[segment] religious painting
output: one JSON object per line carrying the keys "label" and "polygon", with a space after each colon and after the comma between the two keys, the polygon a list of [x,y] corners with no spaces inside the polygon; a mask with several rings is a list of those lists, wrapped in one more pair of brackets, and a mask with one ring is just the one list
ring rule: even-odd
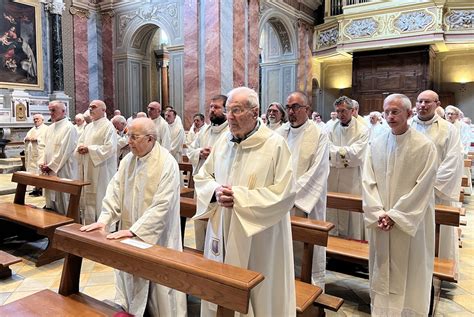
{"label": "religious painting", "polygon": [[43,89],[42,53],[41,44],[42,33],[41,30],[41,5],[39,1],[27,0],[0,0],[0,88],[39,89]]}

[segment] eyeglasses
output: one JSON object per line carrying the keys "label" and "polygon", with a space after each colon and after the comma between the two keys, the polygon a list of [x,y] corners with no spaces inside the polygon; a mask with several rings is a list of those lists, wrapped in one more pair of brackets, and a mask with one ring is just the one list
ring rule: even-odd
{"label": "eyeglasses", "polygon": [[127,134],[127,136],[128,136],[130,140],[135,141],[136,141],[141,138],[146,136],[150,136],[149,134],[145,135],[128,134]]}
{"label": "eyeglasses", "polygon": [[335,112],[338,114],[350,111],[353,109],[349,109],[345,108],[343,109],[337,109]]}
{"label": "eyeglasses", "polygon": [[295,103],[296,104],[289,105],[285,105],[285,107],[287,111],[292,110],[294,112],[295,112],[299,109],[303,107],[305,107],[305,106]]}
{"label": "eyeglasses", "polygon": [[250,110],[249,108],[237,107],[231,107],[233,108],[228,108],[226,109],[228,114],[233,114],[231,115],[237,116],[243,113],[248,110]]}
{"label": "eyeglasses", "polygon": [[423,103],[428,104],[438,102],[438,100],[430,100],[420,99],[422,100],[417,100],[416,103],[421,104]]}
{"label": "eyeglasses", "polygon": [[446,112],[446,116],[457,116],[458,114],[459,113],[451,112]]}

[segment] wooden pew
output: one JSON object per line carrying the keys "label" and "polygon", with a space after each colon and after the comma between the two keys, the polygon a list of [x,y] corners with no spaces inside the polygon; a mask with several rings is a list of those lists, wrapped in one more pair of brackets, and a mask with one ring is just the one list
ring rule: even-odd
{"label": "wooden pew", "polygon": [[[341,237],[336,237],[330,236],[328,241],[327,252],[328,256],[345,261],[356,263],[364,265],[368,265],[369,249],[369,245],[360,241],[348,240]],[[460,208],[440,205],[435,205],[435,255],[438,256],[439,244],[439,239],[440,225],[459,226],[460,216]],[[362,204],[362,198],[356,195],[341,193],[328,192],[327,197],[327,207],[363,213]],[[434,268],[433,275],[442,280],[453,282],[457,282],[455,274],[454,261],[435,257]]]}
{"label": "wooden pew", "polygon": [[[36,261],[35,265],[40,266],[54,261],[63,257],[64,253],[60,252],[51,247],[55,228],[75,221],[79,223],[79,203],[82,187],[90,183],[74,180],[67,180],[52,176],[37,175],[26,172],[15,172],[12,176],[12,181],[18,183],[13,203],[0,203],[0,219],[7,220],[2,223],[0,230],[7,230],[8,224],[12,222],[31,229],[35,230],[37,234],[48,238],[48,246]],[[36,187],[49,189],[70,194],[70,200],[66,216],[40,208],[25,205],[25,197],[27,185],[31,185]]]}
{"label": "wooden pew", "polygon": [[192,172],[193,174],[193,168],[191,163],[187,162],[180,162],[179,165],[179,169],[185,176],[185,181],[187,185],[188,188],[194,188],[194,182]]}
{"label": "wooden pew", "polygon": [[461,186],[464,187],[465,187],[469,186],[468,179],[468,177],[467,176],[463,176],[462,179]]}
{"label": "wooden pew", "polygon": [[473,162],[472,160],[468,159],[464,159],[464,167],[465,167],[469,168],[473,166],[472,162]]}
{"label": "wooden pew", "polygon": [[3,251],[0,251],[0,279],[3,279],[11,276],[12,272],[9,266],[13,264],[21,262],[21,259],[17,257]]}
{"label": "wooden pew", "polygon": [[[331,223],[304,218],[300,217],[292,216],[291,221],[293,241],[299,241],[304,243],[301,273],[301,277],[295,281],[297,310],[298,316],[324,316],[324,308],[335,312],[343,305],[343,299],[327,294],[323,294],[320,288],[311,284],[311,278],[312,264],[314,245],[326,246],[328,240],[329,232],[335,226]],[[181,197],[180,202],[180,207],[181,217],[191,218],[195,215],[196,209],[196,201],[191,198]],[[203,256],[201,251],[185,247],[184,250],[190,253]]]}
{"label": "wooden pew", "polygon": [[87,258],[99,263],[130,273],[134,275],[203,299],[218,304],[218,316],[234,316],[234,311],[244,314],[248,312],[250,295],[250,291],[265,278],[259,273],[216,262],[185,253],[155,245],[143,249],[122,243],[118,240],[108,240],[105,233],[98,231],[87,233],[79,232],[80,224],[71,224],[56,229],[54,243],[54,247],[68,253],[64,265],[58,294],[49,290],[45,290],[0,307],[0,316],[45,316],[45,312],[50,316],[114,316],[118,309],[79,292],[79,286],[82,259]]}
{"label": "wooden pew", "polygon": [[91,183],[78,180],[65,179],[54,176],[41,175],[25,172],[15,172],[12,176],[12,182],[16,182],[17,186],[14,201],[15,204],[25,205],[25,197],[27,185],[34,186],[40,188],[44,188],[59,192],[70,194],[69,204],[66,216],[74,219],[75,222],[79,223],[80,219],[79,206],[82,187],[90,184]]}

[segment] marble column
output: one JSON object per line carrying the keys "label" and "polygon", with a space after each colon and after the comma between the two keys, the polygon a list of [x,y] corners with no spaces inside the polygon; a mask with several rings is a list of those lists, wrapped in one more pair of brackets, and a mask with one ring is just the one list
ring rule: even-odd
{"label": "marble column", "polygon": [[107,112],[108,116],[112,117],[115,108],[114,97],[113,56],[113,15],[114,17],[113,11],[102,12],[102,44],[102,58],[103,90],[103,99],[107,106]]}
{"label": "marble column", "polygon": [[65,6],[62,0],[54,0],[49,3],[49,8],[51,21],[52,37],[51,39],[52,43],[52,85],[53,91],[58,92],[64,91],[63,59],[62,36],[61,16]]}
{"label": "marble column", "polygon": [[169,57],[168,53],[163,50],[155,50],[156,62],[158,73],[160,77],[160,85],[161,99],[161,103],[163,107],[170,105],[169,100],[169,94],[168,73]]}
{"label": "marble column", "polygon": [[221,93],[221,64],[220,56],[221,52],[220,37],[221,32],[220,23],[220,10],[221,6],[220,1],[207,1],[204,9],[205,13],[205,59],[205,90],[206,110],[207,113],[208,109],[208,104],[211,97]]}
{"label": "marble column", "polygon": [[184,10],[184,84],[184,102],[183,123],[186,130],[192,125],[192,117],[195,113],[200,112],[199,71],[199,46],[198,41],[199,37],[198,32],[199,28],[198,9],[198,0],[188,0]]}
{"label": "marble column", "polygon": [[88,55],[88,18],[89,12],[85,10],[73,7],[70,11],[73,15],[74,36],[74,71],[75,93],[75,104],[77,113],[84,113],[88,108],[90,100],[89,99],[89,78]]}
{"label": "marble column", "polygon": [[312,45],[312,27],[308,24],[300,20],[297,22],[299,54],[298,58],[297,79],[297,89],[302,91],[306,93],[309,98],[309,102],[311,105],[312,99],[312,53],[311,49]]}

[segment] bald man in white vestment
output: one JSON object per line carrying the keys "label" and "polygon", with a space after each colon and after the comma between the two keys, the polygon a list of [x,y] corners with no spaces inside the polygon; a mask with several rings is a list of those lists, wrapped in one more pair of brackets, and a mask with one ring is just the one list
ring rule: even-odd
{"label": "bald man in white vestment", "polygon": [[44,122],[44,117],[40,114],[36,114],[32,116],[34,125],[27,133],[24,139],[25,147],[25,167],[27,172],[38,174],[39,173],[38,164],[39,154],[38,149],[38,145],[41,141],[48,126]]}
{"label": "bald man in white vestment", "polygon": [[[427,89],[418,95],[416,103],[417,115],[413,117],[411,127],[424,134],[435,144],[437,152],[437,160],[438,168],[436,176],[435,189],[435,200],[436,204],[460,207],[459,196],[461,188],[461,184],[460,180],[463,174],[463,165],[460,136],[458,130],[451,124],[438,116],[435,112],[440,103],[438,93]],[[441,225],[440,232],[440,240],[438,257],[454,260],[456,275],[459,271],[459,252],[457,232],[457,227]]]}
{"label": "bald man in white vestment", "polygon": [[[180,188],[179,169],[176,161],[167,151],[156,142],[157,134],[153,121],[147,118],[134,119],[129,127],[129,143],[131,151],[121,162],[118,171],[108,185],[106,194],[104,198],[100,216],[97,223],[82,227],[81,231],[103,230],[111,224],[120,221],[120,226],[119,230],[108,235],[108,239],[132,238],[137,237],[144,242],[182,251],[179,211]],[[135,316],[143,316],[146,310],[149,316],[169,316],[178,317],[186,315],[186,296],[181,292],[156,284],[122,271],[116,270],[117,298],[124,309],[129,313]]]}
{"label": "bald man in white vestment", "polygon": [[[239,87],[229,93],[226,107],[230,133],[227,133],[216,142],[211,153],[195,178],[197,197],[197,209],[196,218],[209,218],[204,253],[206,258],[252,270],[262,273],[265,279],[257,288],[251,291],[248,316],[295,316],[296,312],[293,255],[290,216],[289,210],[294,206],[295,194],[290,152],[284,138],[273,132],[258,119],[259,107],[258,96],[256,92],[246,87]],[[215,316],[215,305],[201,301],[201,316]]]}
{"label": "bald man in white vestment", "polygon": [[[368,141],[368,128],[353,117],[353,100],[343,95],[334,102],[335,109],[339,120],[333,126],[328,132],[328,136],[330,144],[330,173],[328,179],[328,191],[361,195],[361,177],[363,162]],[[366,240],[362,214],[343,210],[329,209],[328,207],[326,217],[327,221],[335,224],[335,228],[331,232],[332,235],[347,237],[359,240]]]}
{"label": "bald man in white vestment", "polygon": [[152,119],[155,124],[157,131],[157,142],[170,152],[171,146],[171,140],[170,129],[166,121],[161,116],[162,105],[158,102],[154,101],[148,104],[147,110],[149,118]]}
{"label": "bald man in white vestment", "polygon": [[92,122],[85,127],[84,131],[79,139],[75,153],[79,166],[79,179],[92,183],[84,187],[81,197],[82,224],[89,224],[97,221],[105,194],[107,185],[117,170],[117,135],[114,126],[105,116],[106,106],[104,102],[100,100],[94,100],[89,104],[89,109]]}
{"label": "bald man in white vestment", "polygon": [[[198,136],[191,144],[188,148],[187,155],[193,167],[193,175],[197,174],[209,155],[214,145],[220,137],[226,134],[229,130],[225,112],[225,104],[228,98],[224,95],[216,95],[211,98],[209,113],[210,124],[200,132]],[[199,220],[195,220],[194,226],[196,249],[200,250],[204,250],[205,230],[207,226],[206,222]]]}
{"label": "bald man in white vestment", "polygon": [[437,157],[435,145],[426,136],[408,126],[407,121],[411,113],[411,102],[405,95],[395,94],[387,97],[384,102],[384,111],[387,122],[391,129],[378,137],[370,144],[365,162],[362,182],[363,192],[363,206],[366,225],[369,230],[369,278],[372,316],[427,316],[429,309],[434,259],[435,213],[434,208],[435,202],[434,189],[437,166]]}
{"label": "bald man in white vestment", "polygon": [[[78,175],[78,168],[76,159],[74,153],[77,143],[77,130],[66,117],[66,107],[64,103],[60,101],[53,101],[49,103],[48,108],[50,112],[51,119],[53,123],[46,129],[44,141],[40,142],[40,151],[41,155],[38,161],[42,173],[68,179],[77,179]],[[66,193],[57,192],[45,189],[44,195],[46,200],[46,207],[56,211],[66,216],[69,203],[70,194]]]}
{"label": "bald man in white vestment", "polygon": [[[290,120],[277,130],[287,141],[292,157],[292,165],[296,188],[296,195],[295,204],[292,210],[292,214],[313,219],[324,221],[326,217],[327,180],[329,172],[329,145],[326,133],[309,119],[307,111],[310,107],[307,96],[301,92],[294,92],[288,95],[286,109]],[[312,283],[324,289],[326,262],[326,248],[321,246],[314,246],[312,270]],[[302,243],[294,243],[295,263],[296,276],[300,275],[302,252]]]}

